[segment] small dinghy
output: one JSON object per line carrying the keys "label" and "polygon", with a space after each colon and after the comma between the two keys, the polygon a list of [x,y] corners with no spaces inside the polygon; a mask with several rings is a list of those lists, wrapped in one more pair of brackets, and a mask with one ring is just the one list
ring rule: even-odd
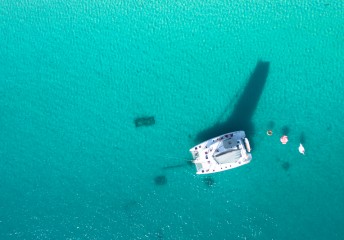
{"label": "small dinghy", "polygon": [[302,144],[300,142],[299,148],[298,149],[300,153],[304,155],[305,154],[305,150]]}

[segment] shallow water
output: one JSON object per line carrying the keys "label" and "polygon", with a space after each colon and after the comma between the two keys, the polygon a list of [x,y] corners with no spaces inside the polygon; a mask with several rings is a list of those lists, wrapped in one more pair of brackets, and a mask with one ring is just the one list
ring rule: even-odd
{"label": "shallow water", "polygon": [[[343,1],[306,3],[296,0],[285,3],[273,1],[163,1],[51,1],[38,0],[34,1],[2,0],[0,4],[0,43],[2,47],[0,58],[0,105],[2,113],[0,119],[0,239],[279,239],[343,239],[344,207],[344,164],[342,160],[342,111],[344,36]],[[191,157],[187,150],[206,136],[231,130],[235,127],[245,128],[253,146],[253,161],[244,167],[208,176],[196,176],[194,167],[187,162]],[[135,118],[154,116],[155,125],[135,127]],[[269,65],[264,74],[256,74],[262,61]],[[283,133],[289,136],[289,143],[283,146],[279,140]],[[306,149],[305,157],[297,151],[300,141]],[[265,134],[268,129],[274,130],[271,138]]]}

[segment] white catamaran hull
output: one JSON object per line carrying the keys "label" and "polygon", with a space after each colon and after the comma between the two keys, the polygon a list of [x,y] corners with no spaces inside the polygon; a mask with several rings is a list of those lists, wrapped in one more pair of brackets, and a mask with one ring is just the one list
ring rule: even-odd
{"label": "white catamaran hull", "polygon": [[208,140],[191,148],[190,151],[193,157],[193,162],[196,167],[196,174],[207,174],[229,170],[238,167],[242,166],[250,162],[253,156],[250,153],[251,149],[250,144],[248,140],[245,135],[245,131],[237,131],[235,132],[227,133]]}

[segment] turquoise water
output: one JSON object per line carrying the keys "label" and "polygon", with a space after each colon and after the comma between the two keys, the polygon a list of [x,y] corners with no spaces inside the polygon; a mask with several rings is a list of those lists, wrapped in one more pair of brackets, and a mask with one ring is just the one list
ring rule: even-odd
{"label": "turquoise water", "polygon": [[[338,1],[263,1],[186,1],[90,0],[84,1],[0,0],[0,109],[0,239],[282,239],[344,239],[344,179],[342,111],[344,83],[344,1]],[[231,119],[240,117],[253,145],[253,161],[244,167],[208,176],[195,175],[195,169],[186,162],[191,156],[188,151],[204,134],[228,130]],[[135,128],[134,118],[154,115],[156,123],[152,126]],[[254,76],[260,60],[268,63],[267,77]],[[289,136],[288,145],[282,145],[278,140],[284,132]],[[306,148],[306,156],[301,155],[297,149],[301,140]],[[275,131],[272,137],[265,135],[268,129]],[[257,85],[249,87],[252,81]]]}

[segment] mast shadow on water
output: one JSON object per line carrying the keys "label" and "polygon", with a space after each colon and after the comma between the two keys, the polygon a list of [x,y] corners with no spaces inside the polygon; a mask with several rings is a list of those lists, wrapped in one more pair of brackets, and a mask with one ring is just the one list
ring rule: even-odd
{"label": "mast shadow on water", "polygon": [[259,100],[264,88],[268,75],[270,63],[263,61],[258,61],[254,70],[250,76],[248,82],[234,107],[234,109],[230,116],[223,122],[218,122],[213,126],[198,133],[195,139],[197,143],[205,141],[213,137],[220,135],[224,133],[242,130],[246,131],[246,135],[250,140],[252,142],[251,138],[254,134],[255,129],[252,121],[252,117],[258,104]]}

